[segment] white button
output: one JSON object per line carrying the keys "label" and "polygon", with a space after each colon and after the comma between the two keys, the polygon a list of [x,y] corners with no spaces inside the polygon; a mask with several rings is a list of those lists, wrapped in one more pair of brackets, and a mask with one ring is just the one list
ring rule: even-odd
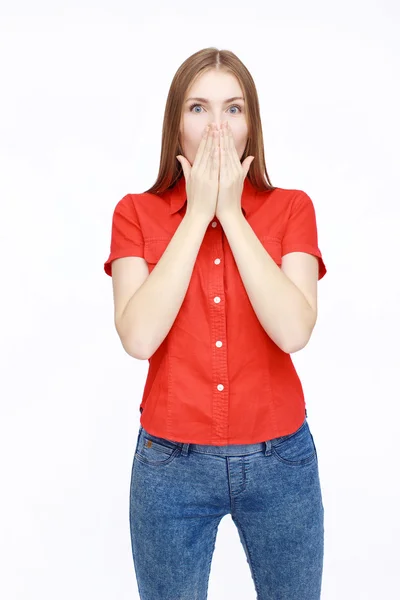
{"label": "white button", "polygon": [[220,302],[220,298],[219,297],[215,297],[214,300],[215,303],[219,303]]}
{"label": "white button", "polygon": [[217,226],[217,222],[215,221],[213,221],[211,225],[213,225],[211,226],[215,228]]}
{"label": "white button", "polygon": [[218,390],[221,391],[225,388],[224,387],[222,384],[218,384],[217,387]]}
{"label": "white button", "polygon": [[221,347],[222,346],[222,342],[221,341],[217,341],[215,345],[218,347]]}
{"label": "white button", "polygon": [[218,258],[214,260],[215,265],[216,264],[220,264],[221,260]]}

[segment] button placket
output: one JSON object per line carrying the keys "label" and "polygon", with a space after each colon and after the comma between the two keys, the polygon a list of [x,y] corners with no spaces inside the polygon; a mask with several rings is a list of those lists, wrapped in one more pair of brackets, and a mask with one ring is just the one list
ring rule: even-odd
{"label": "button placket", "polygon": [[[227,380],[227,356],[225,346],[222,341],[226,335],[226,320],[222,314],[214,311],[225,310],[222,294],[211,297],[214,304],[220,306],[213,309],[213,315],[211,323],[211,332],[212,336],[215,341],[214,345],[213,362],[213,379],[217,396],[214,397],[213,404],[213,413],[214,417],[213,426],[213,437],[216,442],[226,438],[228,434],[228,398],[226,393],[222,394],[225,389],[225,385],[221,381]],[[212,268],[211,273],[210,290],[215,291],[220,290],[224,293],[224,278],[223,271],[213,270]],[[218,244],[216,244],[217,254],[223,251],[220,234],[216,231],[213,235],[218,236]],[[223,267],[222,257],[213,258],[214,265]],[[217,227],[218,223],[214,221],[210,224],[213,228]]]}
{"label": "button placket", "polygon": [[[215,266],[216,265],[219,265],[221,263],[221,259],[220,258],[216,258],[214,261]],[[222,341],[218,340],[218,342],[217,340],[215,344],[216,346],[216,347],[220,348],[222,345]]]}

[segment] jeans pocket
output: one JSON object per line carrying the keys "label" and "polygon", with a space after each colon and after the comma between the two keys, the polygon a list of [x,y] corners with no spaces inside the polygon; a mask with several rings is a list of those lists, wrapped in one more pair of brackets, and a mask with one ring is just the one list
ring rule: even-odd
{"label": "jeans pocket", "polygon": [[155,466],[168,464],[174,460],[179,455],[181,448],[181,444],[163,438],[152,435],[142,428],[140,433],[135,456],[140,462]]}
{"label": "jeans pocket", "polygon": [[291,434],[271,440],[271,447],[273,455],[280,461],[288,465],[297,466],[307,465],[317,460],[317,455],[315,443],[306,419],[298,430]]}

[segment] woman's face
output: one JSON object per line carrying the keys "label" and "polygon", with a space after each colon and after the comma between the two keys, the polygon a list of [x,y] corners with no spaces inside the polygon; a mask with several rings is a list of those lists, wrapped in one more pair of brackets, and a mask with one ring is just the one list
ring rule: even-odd
{"label": "woman's face", "polygon": [[186,93],[182,111],[179,139],[185,156],[192,166],[204,131],[207,124],[216,123],[219,128],[227,120],[232,130],[235,147],[240,160],[247,143],[248,134],[243,93],[236,77],[229,73],[210,70],[199,77],[193,84]]}

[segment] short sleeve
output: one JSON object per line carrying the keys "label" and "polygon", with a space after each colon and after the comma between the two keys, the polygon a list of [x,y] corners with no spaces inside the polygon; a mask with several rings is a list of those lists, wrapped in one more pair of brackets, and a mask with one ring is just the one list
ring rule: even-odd
{"label": "short sleeve", "polygon": [[132,194],[127,194],[118,202],[113,212],[111,232],[110,254],[107,260],[104,264],[104,270],[107,275],[112,276],[111,263],[114,259],[130,256],[144,257],[143,248],[144,250],[144,241],[136,210],[134,204]]}
{"label": "short sleeve", "polygon": [[282,256],[291,252],[304,252],[314,255],[318,258],[319,266],[319,270],[318,281],[326,274],[327,270],[322,257],[322,254],[318,246],[318,235],[315,208],[311,199],[305,192],[300,191],[294,199],[291,211],[282,241]]}

